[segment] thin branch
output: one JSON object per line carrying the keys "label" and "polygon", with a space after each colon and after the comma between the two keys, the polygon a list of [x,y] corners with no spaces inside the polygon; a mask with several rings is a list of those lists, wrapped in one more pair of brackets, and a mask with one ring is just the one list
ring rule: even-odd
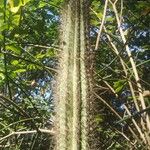
{"label": "thin branch", "polygon": [[[115,111],[117,110],[114,110],[112,106],[111,106],[102,98],[96,93],[93,91],[93,94],[107,106],[119,119],[123,118]],[[128,127],[130,131],[135,138],[136,140],[137,138],[137,142],[138,140],[141,144],[141,142],[137,136],[137,135],[130,126],[129,124]]]}
{"label": "thin branch", "polygon": [[120,7],[121,7],[120,10],[121,8],[120,13],[120,21],[122,21],[123,9],[124,5],[123,7],[123,0],[121,0],[120,4],[121,2]]}
{"label": "thin branch", "polygon": [[135,143],[134,143],[122,132],[121,132],[115,128],[116,131],[120,134],[129,142],[130,142],[130,144],[136,148]]}
{"label": "thin branch", "polygon": [[[126,78],[128,73],[124,62],[120,56],[119,52],[118,51],[115,45],[113,44],[111,39],[109,35],[107,34],[107,37],[112,47],[113,49],[114,47],[115,52],[117,55],[118,57],[119,55],[120,60],[124,70],[126,76]],[[136,98],[132,84],[128,79],[128,82],[130,87],[134,102],[138,111],[139,111],[139,108]],[[104,26],[104,31],[107,33],[106,29]],[[124,43],[125,47],[127,43],[126,44],[126,40]],[[141,123],[143,124],[142,121]]]}
{"label": "thin branch", "polygon": [[[141,138],[146,145],[146,142],[147,144],[146,139],[141,129],[138,125],[134,118],[131,118],[134,125],[139,133]],[[129,116],[132,116],[128,108],[124,105],[124,107],[126,111]]]}
{"label": "thin branch", "polygon": [[[4,125],[2,124],[4,127],[2,129],[0,129],[1,132],[1,131],[9,128],[10,131],[12,131],[12,129],[10,128],[12,126],[23,122],[27,122],[27,121],[36,120],[40,119],[40,117],[35,117],[35,118],[27,118],[14,122],[8,125]],[[1,104],[1,101],[0,104]],[[7,108],[7,107],[6,108]],[[1,123],[0,124],[1,124]]]}
{"label": "thin branch", "polygon": [[[105,27],[104,25],[104,30],[106,33],[107,38],[110,44],[114,50],[113,50],[119,58],[124,72],[127,79],[128,75],[128,72],[126,67],[125,64],[124,60],[122,59],[117,48],[113,42],[112,41],[110,36],[109,35],[108,33],[107,35],[107,29]],[[135,94],[133,87],[133,86],[130,80],[128,80],[128,82],[130,89],[133,99],[133,100],[135,104],[136,109],[139,111],[140,110],[138,104]]]}
{"label": "thin branch", "polygon": [[36,130],[27,131],[23,131],[13,132],[1,138],[0,137],[0,141],[4,140],[14,135],[28,134],[32,134],[37,133],[39,132],[48,134],[53,135],[56,133],[52,130],[44,129],[40,129],[39,127],[38,131]]}
{"label": "thin branch", "polygon": [[29,46],[41,48],[46,49],[53,49],[57,51],[61,51],[61,48],[57,46],[53,46],[52,44],[52,46],[42,45],[31,43],[20,43],[15,42],[11,43],[6,43],[6,45],[15,45],[13,44],[20,45]]}
{"label": "thin branch", "polygon": [[[146,107],[145,101],[142,93],[143,93],[142,91],[142,87],[139,81],[140,81],[140,80],[136,66],[136,65],[134,61],[130,50],[128,45],[126,45],[125,48],[129,58],[133,71],[137,86],[138,90],[139,98],[141,102],[142,109],[145,109]],[[113,8],[116,18],[118,27],[120,34],[121,37],[124,44],[126,43],[126,39],[123,31],[121,27],[121,23],[119,19],[118,13],[115,5],[113,4],[112,3]],[[147,127],[150,132],[150,122],[148,114],[146,114],[146,117]]]}
{"label": "thin branch", "polygon": [[38,67],[43,67],[47,72],[51,74],[50,70],[51,71],[52,71],[56,73],[58,71],[56,69],[48,67],[49,66],[46,66],[43,64],[36,61],[35,58],[32,60],[27,59],[22,57],[18,55],[13,54],[8,52],[4,52],[2,53],[6,53],[6,54],[16,58],[19,59],[24,60],[24,61],[40,66]]}
{"label": "thin branch", "polygon": [[[105,89],[110,89],[111,91],[115,96],[118,97],[118,95],[110,84],[104,79],[101,76],[99,76],[101,80],[103,81],[108,88],[105,88]],[[101,87],[100,85],[99,87],[101,87],[101,89],[104,89],[104,87]],[[98,85],[97,86],[98,87]]]}
{"label": "thin branch", "polygon": [[[20,114],[28,118],[31,118],[31,116],[21,108],[13,101],[10,99],[4,96],[0,93],[0,100],[1,100],[5,102],[9,102],[8,103],[14,106],[14,108],[16,108]],[[32,125],[38,132],[38,127],[37,126],[33,120],[31,120]]]}
{"label": "thin branch", "polygon": [[96,93],[93,91],[93,94],[106,105],[117,117],[121,119],[122,117],[114,110],[112,106],[111,106],[101,97]]}
{"label": "thin branch", "polygon": [[103,16],[100,27],[99,26],[99,31],[97,37],[96,43],[95,46],[95,50],[97,50],[99,46],[100,38],[104,24],[106,16],[107,9],[108,1],[109,0],[106,0],[105,3],[103,14]]}
{"label": "thin branch", "polygon": [[121,123],[128,120],[136,117],[141,115],[142,113],[150,111],[150,107],[147,107],[147,108],[138,112],[136,112],[132,115],[124,117],[123,119],[116,122],[117,123]]}
{"label": "thin branch", "polygon": [[[114,48],[114,51],[119,58],[122,66],[125,73],[126,79],[128,77],[128,73],[127,69],[125,65],[126,65],[122,58],[121,58],[118,50],[111,40],[110,36],[108,34],[106,35],[108,39],[108,40],[113,48]],[[139,113],[140,110],[137,100],[133,86],[131,81],[130,80],[129,78],[128,80],[127,80],[129,85],[133,100],[136,108]],[[145,127],[144,126],[144,122],[142,117],[141,120],[141,124],[144,129]],[[105,27],[104,26],[104,30],[107,34],[107,31]]]}

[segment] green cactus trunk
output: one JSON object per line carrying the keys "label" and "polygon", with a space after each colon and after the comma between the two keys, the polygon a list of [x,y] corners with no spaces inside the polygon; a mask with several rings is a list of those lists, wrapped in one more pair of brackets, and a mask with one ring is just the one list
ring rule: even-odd
{"label": "green cactus trunk", "polygon": [[88,117],[89,109],[89,101],[91,93],[90,92],[90,70],[89,63],[91,66],[90,62],[89,38],[88,40],[89,35],[88,30],[88,19],[89,15],[88,14],[89,10],[88,0],[67,0],[64,5],[62,13],[62,28],[61,26],[62,34],[61,38],[62,42],[62,50],[60,54],[58,73],[57,79],[56,96],[55,95],[56,103],[56,119],[57,117],[56,125],[57,129],[56,130],[56,150],[86,150],[90,149],[89,146],[89,141],[88,137],[89,133],[89,115]]}

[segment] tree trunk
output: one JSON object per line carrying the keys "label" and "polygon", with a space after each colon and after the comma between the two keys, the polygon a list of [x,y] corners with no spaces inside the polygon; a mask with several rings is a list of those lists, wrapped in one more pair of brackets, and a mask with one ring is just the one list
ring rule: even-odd
{"label": "tree trunk", "polygon": [[88,17],[89,7],[88,0],[66,0],[62,12],[62,23],[61,32],[62,30],[61,41],[62,50],[60,53],[59,60],[58,75],[56,79],[57,84],[56,87],[55,99],[56,103],[56,129],[56,150],[86,150],[90,149],[89,146],[89,115],[88,117],[89,109],[89,104],[90,106],[89,100],[91,97],[91,91],[90,93],[91,85],[91,71],[90,56],[89,42]]}

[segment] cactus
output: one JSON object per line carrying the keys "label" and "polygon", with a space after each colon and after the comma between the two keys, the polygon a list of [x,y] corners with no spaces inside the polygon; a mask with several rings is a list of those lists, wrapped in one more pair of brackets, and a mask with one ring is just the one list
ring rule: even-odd
{"label": "cactus", "polygon": [[91,79],[91,66],[92,66],[90,62],[91,58],[89,46],[88,16],[89,8],[88,0],[65,0],[62,12],[61,37],[61,46],[62,50],[59,55],[58,74],[56,78],[56,89],[55,93],[56,109],[55,108],[56,114],[56,133],[55,137],[56,141],[55,148],[57,150],[86,150],[90,149],[89,146],[89,109],[90,102],[89,101],[92,95],[90,91],[91,85],[90,87]]}

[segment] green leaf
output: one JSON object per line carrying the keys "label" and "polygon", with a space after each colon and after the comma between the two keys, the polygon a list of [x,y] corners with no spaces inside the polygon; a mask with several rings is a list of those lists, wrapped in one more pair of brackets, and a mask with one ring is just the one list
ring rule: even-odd
{"label": "green leaf", "polygon": [[4,4],[3,0],[0,0],[0,6],[3,6]]}
{"label": "green leaf", "polygon": [[137,7],[140,8],[149,8],[150,7],[150,3],[145,1],[138,1]]}
{"label": "green leaf", "polygon": [[32,0],[22,0],[22,4],[23,6],[27,4],[26,3],[30,2]]}
{"label": "green leaf", "polygon": [[8,3],[10,7],[10,11],[14,13],[17,13],[21,6],[24,6],[26,3],[30,1],[31,0],[9,0]]}
{"label": "green leaf", "polygon": [[11,78],[16,78],[17,76],[17,74],[13,72],[11,72],[10,75]]}
{"label": "green leaf", "polygon": [[116,93],[118,93],[122,90],[126,83],[126,80],[120,80],[116,82],[114,82],[114,86],[113,86],[115,90]]}
{"label": "green leaf", "polygon": [[92,19],[91,20],[91,24],[95,26],[98,26],[99,25],[99,21]]}
{"label": "green leaf", "polygon": [[41,59],[46,56],[45,55],[45,54],[38,54],[35,56],[37,59]]}
{"label": "green leaf", "polygon": [[3,40],[3,36],[0,31],[0,41]]}
{"label": "green leaf", "polygon": [[39,8],[43,7],[47,4],[45,2],[41,1],[40,0],[39,7]]}
{"label": "green leaf", "polygon": [[4,80],[5,79],[5,75],[2,73],[0,73],[0,80]]}
{"label": "green leaf", "polygon": [[12,23],[15,25],[19,25],[20,19],[20,15],[14,15],[13,18]]}
{"label": "green leaf", "polygon": [[14,13],[17,13],[19,9],[21,6],[21,1],[19,0],[9,0],[8,3],[10,7],[10,11]]}
{"label": "green leaf", "polygon": [[95,122],[98,124],[102,122],[103,122],[103,117],[100,115],[96,115],[95,118]]}
{"label": "green leaf", "polygon": [[109,22],[113,22],[114,20],[115,19],[111,16],[109,16],[105,19]]}
{"label": "green leaf", "polygon": [[21,54],[22,49],[20,47],[12,45],[7,45],[6,48],[6,50],[9,50],[19,55]]}
{"label": "green leaf", "polygon": [[15,73],[21,73],[26,72],[26,69],[18,69],[13,72]]}
{"label": "green leaf", "polygon": [[20,62],[17,60],[12,60],[11,63],[12,65],[16,65]]}
{"label": "green leaf", "polygon": [[33,64],[29,64],[27,67],[28,70],[35,70],[36,69],[36,65]]}
{"label": "green leaf", "polygon": [[46,57],[54,57],[55,55],[55,53],[53,49],[48,49],[46,53]]}
{"label": "green leaf", "polygon": [[97,13],[97,17],[100,18],[104,17],[103,16],[103,13],[99,12],[101,13]]}
{"label": "green leaf", "polygon": [[0,21],[0,32],[6,30],[4,29],[8,29],[8,24],[4,23],[1,19]]}

